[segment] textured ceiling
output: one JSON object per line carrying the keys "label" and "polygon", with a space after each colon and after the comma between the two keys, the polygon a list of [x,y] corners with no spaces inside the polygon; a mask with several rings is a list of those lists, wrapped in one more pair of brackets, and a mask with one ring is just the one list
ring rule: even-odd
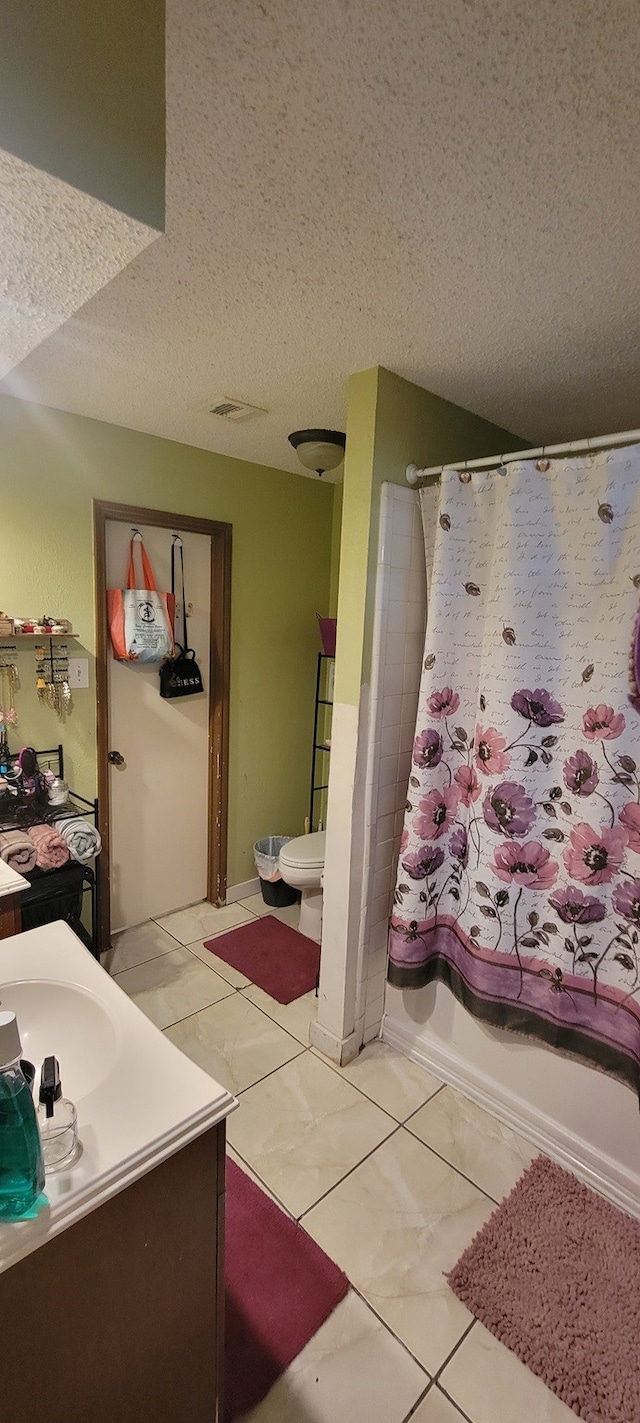
{"label": "textured ceiling", "polygon": [[[167,231],[2,382],[4,391],[234,455],[301,471],[285,440],[289,430],[308,425],[344,426],[347,375],[379,362],[533,441],[568,438],[640,426],[640,89],[640,30],[636,0],[312,0],[234,0],[168,0]],[[270,415],[247,425],[228,425],[201,411],[208,398],[225,394],[269,407]]]}
{"label": "textured ceiling", "polygon": [[159,235],[153,229],[43,171],[0,149],[0,192],[2,196],[2,218],[0,222],[0,376],[8,373]]}

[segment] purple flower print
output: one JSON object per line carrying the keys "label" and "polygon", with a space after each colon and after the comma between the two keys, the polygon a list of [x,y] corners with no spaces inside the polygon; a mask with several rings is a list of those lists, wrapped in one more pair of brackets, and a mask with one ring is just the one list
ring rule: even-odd
{"label": "purple flower print", "polygon": [[477,800],[481,792],[481,788],[475,768],[463,765],[458,768],[454,775],[454,780],[458,786],[461,793],[462,803],[467,807]]}
{"label": "purple flower print", "polygon": [[606,915],[606,906],[601,900],[586,895],[579,889],[573,886],[569,886],[563,890],[559,890],[549,898],[549,903],[564,923],[569,924],[583,925],[602,921]]}
{"label": "purple flower print", "polygon": [[438,847],[431,849],[422,849],[406,856],[402,861],[402,868],[411,879],[422,880],[434,874],[444,862],[444,852]]}
{"label": "purple flower print", "polygon": [[587,796],[593,793],[598,785],[599,777],[597,765],[585,751],[579,750],[564,763],[563,772],[565,784],[570,791],[578,795]]}
{"label": "purple flower print", "polygon": [[528,834],[536,820],[536,811],[534,803],[526,794],[524,787],[514,782],[505,781],[488,790],[483,803],[484,819],[491,829],[510,838],[519,838]]}
{"label": "purple flower print", "polygon": [[455,714],[460,704],[460,696],[448,686],[434,692],[428,699],[427,707],[431,715],[436,719],[441,719]]}
{"label": "purple flower print", "polygon": [[586,739],[590,741],[615,739],[620,736],[626,725],[625,718],[622,713],[615,713],[612,707],[602,703],[593,708],[589,708],[583,715],[583,733]]}
{"label": "purple flower print", "polygon": [[586,823],[581,823],[570,831],[570,844],[563,853],[564,864],[571,877],[587,885],[610,883],[620,868],[627,842],[627,830],[623,827],[594,829]]}
{"label": "purple flower print", "polygon": [[419,768],[428,769],[436,767],[441,760],[443,752],[443,740],[437,731],[430,729],[423,731],[416,736],[413,749],[413,764]]}
{"label": "purple flower print", "polygon": [[419,812],[414,821],[414,829],[419,838],[425,840],[434,840],[446,833],[455,820],[460,800],[460,792],[457,787],[451,786],[442,790],[434,789],[418,803]]}
{"label": "purple flower print", "polygon": [[538,842],[528,842],[524,844],[513,841],[509,841],[498,846],[494,853],[493,871],[505,883],[514,883],[530,889],[548,889],[554,884],[558,870],[558,863],[551,859],[549,851]]}
{"label": "purple flower print", "polygon": [[636,854],[640,854],[640,806],[633,802],[628,802],[620,813],[619,818],[621,823],[626,829],[628,836],[628,848]]}
{"label": "purple flower print", "polygon": [[466,868],[468,861],[468,838],[466,829],[462,827],[458,827],[454,832],[449,842],[449,851],[452,857],[458,860],[462,868]]}
{"label": "purple flower print", "polygon": [[506,738],[501,735],[494,726],[484,729],[478,725],[475,732],[475,756],[477,768],[485,775],[500,774],[510,767],[510,759],[507,750]]}
{"label": "purple flower print", "polygon": [[539,727],[546,728],[564,720],[565,714],[560,704],[553,699],[548,691],[539,688],[532,691],[524,689],[514,693],[511,699],[511,705],[514,711]]}
{"label": "purple flower print", "polygon": [[640,925],[640,879],[633,879],[624,882],[616,887],[613,897],[613,905],[617,913],[626,919]]}

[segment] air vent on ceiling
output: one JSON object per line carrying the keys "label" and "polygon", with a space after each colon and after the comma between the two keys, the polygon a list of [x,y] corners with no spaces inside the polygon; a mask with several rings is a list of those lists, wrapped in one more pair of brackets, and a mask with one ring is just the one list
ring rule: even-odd
{"label": "air vent on ceiling", "polygon": [[223,396],[207,406],[208,412],[226,420],[238,423],[249,420],[268,413],[266,409],[251,404],[247,402]]}

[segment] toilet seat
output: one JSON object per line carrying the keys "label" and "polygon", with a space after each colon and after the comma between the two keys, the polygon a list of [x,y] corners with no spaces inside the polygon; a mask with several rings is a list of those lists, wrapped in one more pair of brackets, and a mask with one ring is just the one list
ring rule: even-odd
{"label": "toilet seat", "polygon": [[280,864],[286,868],[323,871],[325,858],[326,831],[319,831],[306,835],[302,835],[291,840],[284,845],[280,853]]}

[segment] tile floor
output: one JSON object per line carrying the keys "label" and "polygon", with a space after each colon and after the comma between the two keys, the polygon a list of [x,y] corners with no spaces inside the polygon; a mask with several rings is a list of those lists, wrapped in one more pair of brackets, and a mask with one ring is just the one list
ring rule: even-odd
{"label": "tile floor", "polygon": [[371,1043],[355,1062],[339,1070],[309,1047],[309,1026],[317,1010],[314,992],[284,1008],[204,947],[204,941],[268,911],[296,926],[298,908],[271,911],[258,895],[221,909],[203,904],[119,934],[104,962],[122,988],[175,1044],[240,1098],[240,1107],[228,1121],[229,1153],[311,1234],[348,1275],[352,1290],[245,1423],[443,1423],[517,1423],[534,1416],[537,1423],[568,1423],[576,1416],[479,1324],[449,1290],[443,1277],[533,1156],[535,1149],[477,1106],[382,1043]]}

